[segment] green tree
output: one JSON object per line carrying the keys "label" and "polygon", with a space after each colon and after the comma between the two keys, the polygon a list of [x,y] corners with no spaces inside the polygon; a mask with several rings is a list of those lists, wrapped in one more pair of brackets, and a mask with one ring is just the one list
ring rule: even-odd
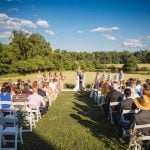
{"label": "green tree", "polygon": [[129,56],[125,61],[125,62],[123,66],[123,70],[127,72],[131,72],[136,70],[138,62],[138,60],[135,56],[131,55],[133,56]]}

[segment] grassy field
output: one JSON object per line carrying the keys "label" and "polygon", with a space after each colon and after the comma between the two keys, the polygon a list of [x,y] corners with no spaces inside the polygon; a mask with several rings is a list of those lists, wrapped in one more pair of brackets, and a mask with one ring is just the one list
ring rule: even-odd
{"label": "grassy field", "polygon": [[[109,67],[113,65],[116,67],[121,68],[122,68],[123,64],[106,64],[108,68]],[[145,67],[150,68],[150,64],[138,64],[138,67],[142,68],[140,67]]]}
{"label": "grassy field", "polygon": [[117,139],[117,134],[115,129],[108,123],[106,118],[103,113],[98,107],[94,105],[93,101],[89,97],[89,93],[87,92],[78,93],[70,92],[62,92],[58,97],[49,110],[46,116],[41,119],[39,123],[37,123],[37,127],[34,129],[32,133],[24,133],[23,136],[24,141],[24,145],[19,145],[19,149],[30,150],[88,150],[123,150],[127,149],[127,145],[125,145],[123,141]]}
{"label": "grassy field", "polygon": [[[29,79],[33,81],[36,79],[36,74],[19,75],[18,75],[17,74],[15,75],[1,75],[0,78],[0,85],[4,82],[9,80],[10,79],[14,82],[19,78],[20,78],[25,81],[27,81],[27,79]],[[65,77],[65,83],[74,84],[75,84],[76,80],[75,82],[76,78],[76,73],[73,71],[64,71],[63,73]],[[150,75],[146,74],[125,74],[125,80],[126,80],[131,77],[133,78],[137,78],[141,80],[142,80],[143,84],[144,82],[148,77],[150,80]],[[96,72],[86,72],[86,83],[89,84],[93,83],[95,76]],[[46,73],[47,75],[49,74],[47,73]],[[113,74],[112,74],[113,76],[115,75]]]}

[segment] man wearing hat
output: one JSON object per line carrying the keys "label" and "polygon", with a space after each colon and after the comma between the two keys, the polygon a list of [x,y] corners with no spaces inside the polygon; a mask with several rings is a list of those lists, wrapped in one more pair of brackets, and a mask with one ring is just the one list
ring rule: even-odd
{"label": "man wearing hat", "polygon": [[[150,91],[149,93],[145,93],[145,95],[143,95],[141,99],[137,100],[136,98],[134,101],[135,105],[141,110],[138,113],[134,114],[134,115],[130,123],[130,128],[134,128],[133,127],[135,123],[138,125],[150,124]],[[143,135],[149,136],[150,134],[150,128],[147,128],[143,129],[139,129],[140,133],[141,131]]]}

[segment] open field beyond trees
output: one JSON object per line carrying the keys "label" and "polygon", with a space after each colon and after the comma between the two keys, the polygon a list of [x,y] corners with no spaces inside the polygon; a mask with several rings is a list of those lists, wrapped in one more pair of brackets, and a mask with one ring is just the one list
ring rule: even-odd
{"label": "open field beyond trees", "polygon": [[[116,67],[121,68],[123,67],[123,64],[106,64],[108,68],[109,67],[113,65]],[[150,68],[150,64],[138,64],[138,67],[142,68],[140,67],[145,67]]]}

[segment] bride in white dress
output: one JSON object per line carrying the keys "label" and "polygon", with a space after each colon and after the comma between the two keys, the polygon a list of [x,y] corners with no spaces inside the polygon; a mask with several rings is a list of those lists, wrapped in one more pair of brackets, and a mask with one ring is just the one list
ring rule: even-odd
{"label": "bride in white dress", "polygon": [[76,85],[74,89],[73,90],[73,91],[77,91],[80,90],[79,85],[79,72],[77,70],[76,77]]}

